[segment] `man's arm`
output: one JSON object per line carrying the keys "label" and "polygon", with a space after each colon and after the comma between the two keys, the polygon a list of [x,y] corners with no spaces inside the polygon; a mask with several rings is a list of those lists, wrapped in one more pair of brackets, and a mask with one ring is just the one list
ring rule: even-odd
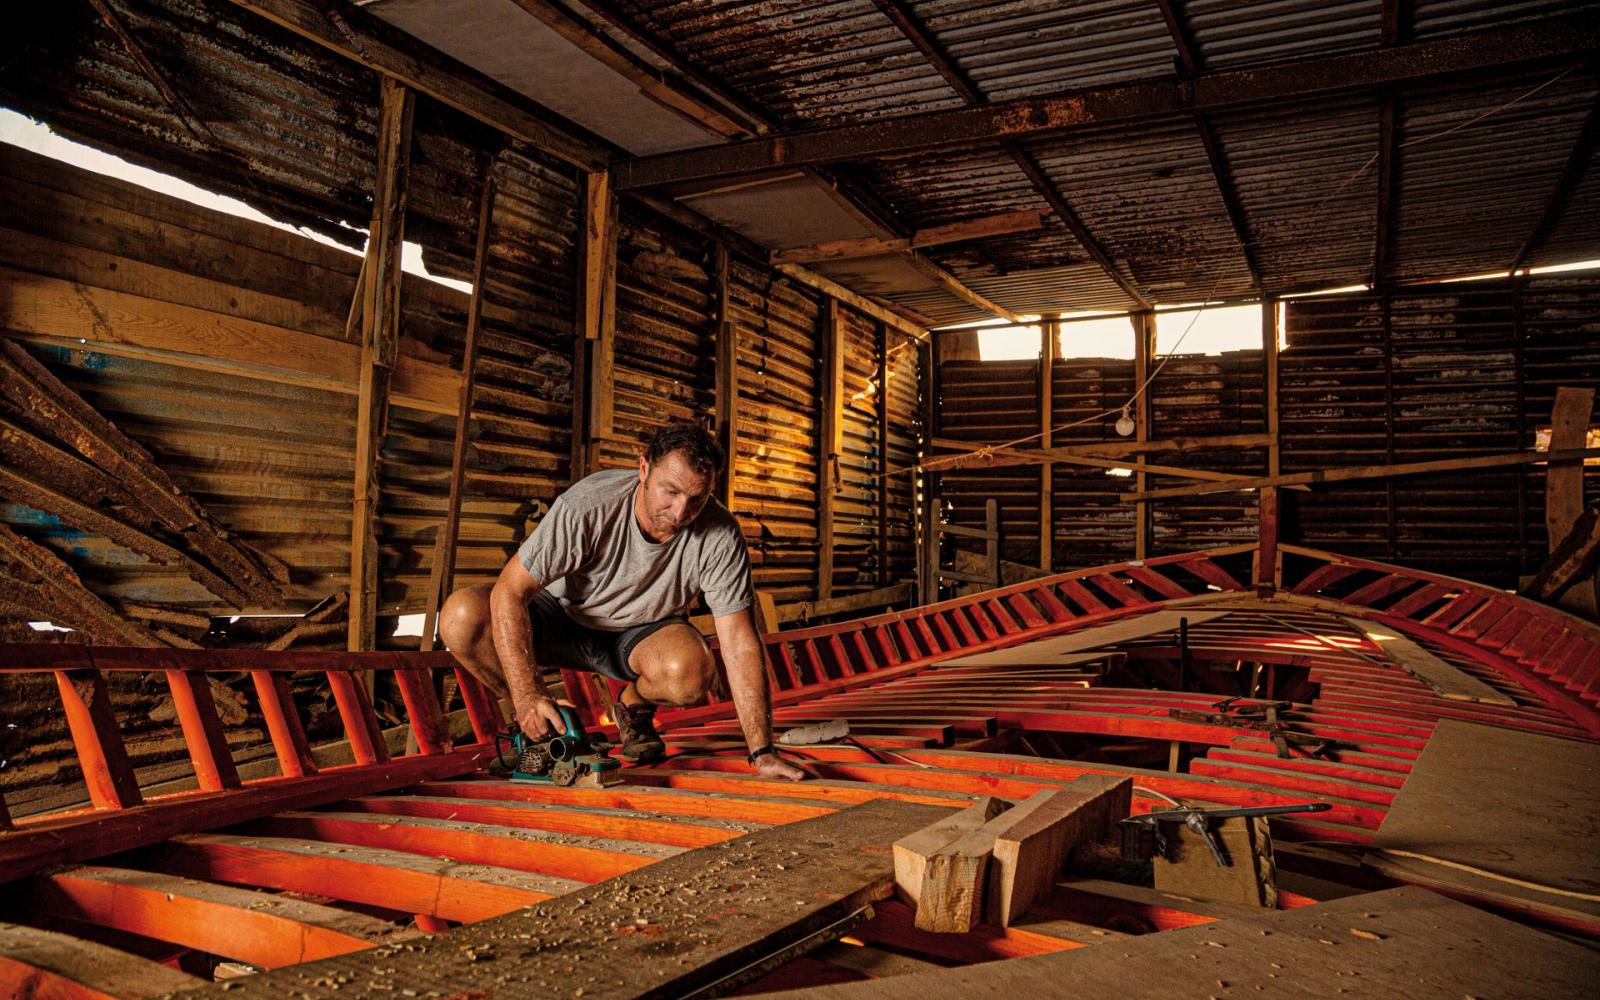
{"label": "man's arm", "polygon": [[529,574],[517,556],[513,556],[502,570],[490,593],[490,622],[495,649],[512,701],[516,719],[523,732],[534,738],[561,731],[563,724],[558,708],[550,697],[541,672],[533,657],[529,605],[540,589],[540,583]]}
{"label": "man's arm", "polygon": [[[753,623],[752,609],[747,609],[714,618],[715,627],[727,672],[733,699],[746,741],[751,752],[772,745],[770,692],[765,651]],[[763,776],[801,780],[809,776],[807,772],[774,754],[765,754],[757,759],[756,768]]]}

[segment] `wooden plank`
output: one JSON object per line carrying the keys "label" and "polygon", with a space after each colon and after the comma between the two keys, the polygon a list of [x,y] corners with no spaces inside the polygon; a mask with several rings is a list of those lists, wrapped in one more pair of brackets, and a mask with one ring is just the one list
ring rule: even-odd
{"label": "wooden plank", "polygon": [[1252,915],[1160,933],[1117,939],[1113,946],[1080,948],[1013,962],[985,964],[879,981],[765,994],[771,1000],[873,1000],[913,996],[923,1000],[966,1000],[980,996],[1057,996],[1068,983],[1074,996],[1159,997],[1285,995],[1332,1000],[1351,995],[1403,996],[1417,1000],[1461,1000],[1463,996],[1533,998],[1588,995],[1600,967],[1600,959],[1588,949],[1420,889],[1399,888],[1286,911],[1258,911]]}
{"label": "wooden plank", "polygon": [[884,323],[919,340],[927,339],[927,328],[909,319],[873,300],[856,293],[833,281],[797,265],[782,264],[774,266],[776,270],[799,283],[820,291],[829,296],[860,311],[871,318]]}
{"label": "wooden plank", "polygon": [[327,677],[356,763],[362,765],[387,763],[388,755],[367,687],[348,673],[329,671]]}
{"label": "wooden plank", "polygon": [[287,777],[298,777],[317,773],[307,737],[302,726],[293,699],[288,675],[260,670],[251,671],[261,712],[271,738],[281,774]]}
{"label": "wooden plank", "polygon": [[1593,831],[1600,826],[1600,745],[1442,719],[1392,804],[1363,863],[1397,880],[1438,885],[1451,894],[1511,908],[1549,922],[1600,923],[1600,903],[1594,888],[1600,884],[1600,853],[1594,850]]}
{"label": "wooden plank", "polygon": [[[1584,493],[1585,461],[1565,461],[1551,464],[1546,473],[1546,529],[1552,553],[1572,532],[1585,508]],[[1583,448],[1587,440],[1595,394],[1593,388],[1558,387],[1551,418],[1551,434],[1548,446],[1551,452]],[[1593,580],[1575,582],[1561,602],[1581,616],[1594,620],[1597,616],[1596,589]]]}
{"label": "wooden plank", "polygon": [[582,887],[583,882],[493,866],[465,863],[406,851],[325,843],[319,840],[227,834],[195,834],[177,836],[138,854],[139,866],[188,878],[232,883],[331,898],[468,923],[509,912]]}
{"label": "wooden plank", "polygon": [[249,890],[163,874],[100,866],[85,866],[34,876],[24,891],[33,912],[79,920],[273,968],[364,949],[400,937],[397,926],[381,919],[283,896],[266,896]]}
{"label": "wooden plank", "polygon": [[25,580],[37,581],[35,592],[61,615],[55,620],[86,632],[96,642],[124,643],[132,646],[157,647],[163,643],[147,629],[127,619],[84,585],[69,565],[51,550],[17,533],[4,523],[0,523],[0,565],[8,563],[23,574]]}
{"label": "wooden plank", "polygon": [[1379,646],[1388,657],[1410,674],[1418,678],[1446,699],[1515,707],[1516,701],[1477,678],[1457,668],[1433,654],[1406,635],[1361,619],[1345,617],[1346,622]]}
{"label": "wooden plank", "polygon": [[370,225],[363,284],[357,291],[361,299],[361,348],[353,481],[348,650],[361,651],[374,649],[379,561],[377,526],[381,484],[380,453],[387,424],[392,372],[398,355],[401,259],[408,182],[414,101],[411,92],[388,77],[383,77],[374,186],[374,214]]}
{"label": "wooden plank", "polygon": [[[1054,399],[1053,387],[1055,363],[1060,334],[1060,324],[1053,315],[1042,322],[1038,382],[1039,446],[1042,450],[1053,447]],[[1053,466],[1046,462],[1040,467],[1038,565],[1048,576],[1054,564],[1054,527]]]}
{"label": "wooden plank", "polygon": [[811,246],[774,251],[769,257],[772,264],[805,264],[897,254],[910,250],[991,236],[1038,230],[1042,225],[1042,215],[1039,211],[1026,210],[988,216],[919,230],[910,237],[895,239],[868,237],[831,241]]}
{"label": "wooden plank", "polygon": [[1116,779],[1090,774],[1077,779],[1063,789],[1042,790],[991,822],[994,836],[993,853],[986,906],[987,921],[1002,927],[1012,926],[1040,898],[1052,892],[1076,848],[1084,844],[1113,841],[1117,835],[1117,821],[1131,814],[1132,781],[1128,778]]}
{"label": "wooden plank", "polygon": [[1005,665],[1069,665],[1093,658],[1068,658],[1069,654],[1080,653],[1176,630],[1185,618],[1192,627],[1227,616],[1231,612],[1194,610],[1190,611],[1157,611],[1062,635],[1006,648],[942,661],[941,667]]}
{"label": "wooden plank", "polygon": [[843,445],[844,373],[844,323],[837,300],[830,298],[825,301],[822,320],[823,363],[820,406],[822,417],[819,442],[820,464],[818,471],[819,510],[818,515],[819,565],[817,599],[821,603],[832,599],[835,546],[835,516],[838,492],[842,484],[839,462]]}
{"label": "wooden plank", "polygon": [[[201,309],[0,267],[0,283],[8,292],[0,301],[0,324],[23,339],[72,349],[93,343],[96,351],[115,356],[153,359],[178,366],[353,395],[357,394],[360,347],[341,341]],[[427,413],[455,414],[459,375],[449,368],[403,353],[395,363],[394,400]]]}
{"label": "wooden plank", "polygon": [[1011,808],[1011,802],[986,795],[966,808],[947,816],[895,842],[892,849],[894,861],[896,887],[899,895],[915,907],[920,904],[927,877],[929,859],[954,842],[979,829],[990,820]]}
{"label": "wooden plank", "polygon": [[[1150,389],[1152,356],[1155,352],[1156,326],[1153,311],[1143,310],[1129,315],[1134,329],[1134,397],[1131,402],[1135,428],[1134,438],[1137,443],[1147,443],[1150,438],[1150,426],[1153,418],[1152,395]],[[1149,543],[1153,532],[1152,511],[1145,502],[1136,500],[1134,510],[1135,531],[1134,560],[1143,560],[1148,557]],[[1147,463],[1141,455],[1134,460],[1136,493],[1144,493],[1148,483]]]}
{"label": "wooden plank", "polygon": [[[1270,443],[1270,436],[1262,434],[1238,434],[1171,438],[1141,442],[1132,440],[1110,441],[1027,450],[1021,449],[993,449],[993,454],[1010,456],[983,461],[984,467],[1032,464],[1036,462],[1063,460],[1072,457],[1124,458],[1138,455],[1206,448],[1246,448],[1263,447]],[[963,457],[974,459],[981,456],[974,452],[972,442],[934,436],[931,443],[935,448],[959,451]],[[940,456],[928,459],[931,464],[944,468],[950,456]]]}
{"label": "wooden plank", "polygon": [[1547,602],[1558,596],[1570,586],[1579,585],[1594,574],[1597,555],[1600,555],[1600,507],[1589,507],[1578,519],[1565,539],[1553,547],[1550,555],[1532,581],[1518,591],[1524,596]]}
{"label": "wooden plank", "polygon": [[616,884],[596,885],[519,912],[456,929],[447,937],[409,942],[409,949],[379,956],[345,956],[235,981],[230,992],[236,997],[278,997],[290,993],[313,1000],[341,1000],[330,984],[342,975],[372,990],[374,984],[454,995],[477,991],[572,997],[579,988],[589,1000],[647,996],[687,996],[705,988],[722,992],[766,972],[763,961],[777,954],[789,957],[837,938],[894,889],[889,844],[941,815],[943,809],[881,800],[670,858],[629,875],[626,891]]}
{"label": "wooden plank", "polygon": [[1335,468],[1263,477],[1243,477],[1222,483],[1166,488],[1122,494],[1124,502],[1134,502],[1295,485],[1353,481],[1444,472],[1456,472],[1530,464],[1557,463],[1564,461],[1600,457],[1600,448],[1573,448],[1538,452],[1518,452],[1421,462]]}
{"label": "wooden plank", "polygon": [[128,952],[67,934],[0,921],[0,995],[28,1000],[109,1000],[120,997],[127,1000],[182,991],[204,985],[204,980]]}

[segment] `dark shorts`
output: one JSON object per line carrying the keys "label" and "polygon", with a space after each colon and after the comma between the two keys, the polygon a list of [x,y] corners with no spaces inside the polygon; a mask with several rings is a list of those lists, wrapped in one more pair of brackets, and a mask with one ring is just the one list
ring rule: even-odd
{"label": "dark shorts", "polygon": [[636,680],[638,675],[628,666],[630,655],[639,642],[663,627],[676,624],[689,624],[685,617],[675,616],[620,631],[598,630],[579,624],[566,613],[559,599],[542,590],[534,597],[529,608],[536,662],[547,667],[567,668],[595,673],[624,682]]}

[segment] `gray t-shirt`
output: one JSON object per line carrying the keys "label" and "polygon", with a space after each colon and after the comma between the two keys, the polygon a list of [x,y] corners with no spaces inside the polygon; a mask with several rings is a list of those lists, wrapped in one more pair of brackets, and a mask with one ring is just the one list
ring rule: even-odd
{"label": "gray t-shirt", "polygon": [[545,517],[522,545],[517,556],[528,573],[562,603],[571,619],[590,628],[618,631],[686,613],[702,592],[713,615],[727,615],[750,607],[753,601],[749,556],[736,518],[713,498],[693,523],[662,544],[647,538],[634,515],[634,499],[639,477],[637,468],[599,471],[577,482],[555,500]]}

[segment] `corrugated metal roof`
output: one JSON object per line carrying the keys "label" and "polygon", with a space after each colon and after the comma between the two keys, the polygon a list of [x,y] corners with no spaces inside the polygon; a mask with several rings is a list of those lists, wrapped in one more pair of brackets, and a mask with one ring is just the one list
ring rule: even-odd
{"label": "corrugated metal roof", "polygon": [[1237,0],[1191,0],[1174,6],[1180,9],[1195,42],[1199,62],[1205,69],[1213,70],[1288,61],[1307,56],[1378,46],[1381,39],[1382,0],[1272,0],[1242,3]]}

